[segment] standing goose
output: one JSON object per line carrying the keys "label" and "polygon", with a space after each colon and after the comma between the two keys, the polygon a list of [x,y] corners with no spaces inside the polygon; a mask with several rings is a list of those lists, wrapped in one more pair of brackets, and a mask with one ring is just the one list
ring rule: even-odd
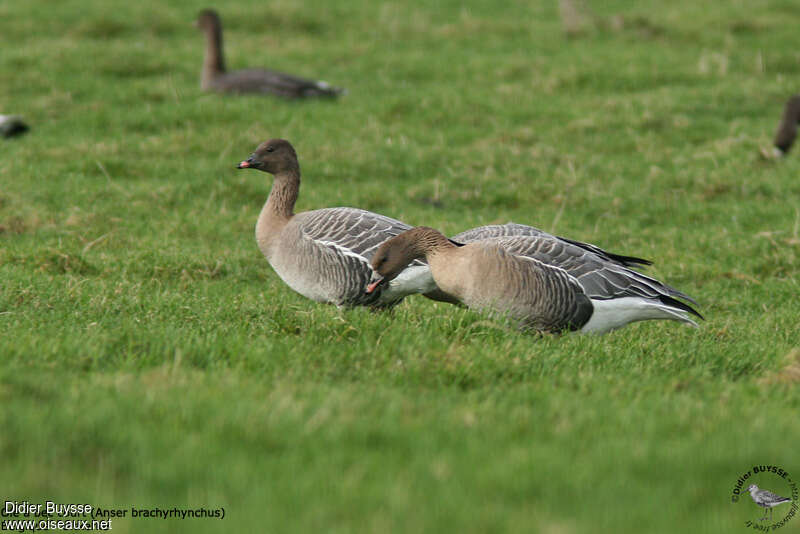
{"label": "standing goose", "polygon": [[590,298],[605,299],[628,297],[639,297],[658,300],[663,304],[681,309],[699,317],[696,310],[676,299],[681,299],[697,304],[692,297],[630,268],[651,265],[651,261],[636,257],[613,254],[594,245],[555,236],[533,227],[512,223],[503,225],[491,225],[475,228],[453,236],[453,240],[460,243],[468,243],[480,240],[490,240],[502,246],[511,253],[535,259],[552,266],[560,268],[577,279]]}
{"label": "standing goose", "polygon": [[369,261],[381,243],[411,228],[405,223],[371,212],[349,207],[330,208],[294,214],[293,210],[299,193],[300,169],[295,150],[287,140],[273,139],[260,144],[249,158],[238,165],[239,169],[257,169],[274,175],[273,186],[259,216],[255,231],[258,247],[281,279],[294,290],[312,300],[343,306],[366,305],[376,307],[389,307],[411,293],[423,293],[436,289],[428,267],[419,261],[411,262],[409,269],[379,291],[365,293],[364,288],[370,280],[372,272]]}
{"label": "standing goose", "polygon": [[[469,307],[508,317],[519,322],[523,328],[549,332],[568,330],[603,333],[636,321],[655,319],[675,320],[697,326],[688,313],[700,316],[688,306],[677,307],[663,302],[657,298],[649,298],[637,295],[596,298],[589,296],[578,278],[561,268],[544,263],[537,259],[512,253],[500,238],[481,240],[463,245],[451,240],[432,228],[417,227],[391,239],[380,246],[371,261],[375,274],[367,288],[368,293],[376,291],[400,273],[410,262],[424,258],[428,263],[437,286]],[[524,239],[521,235],[509,239]]]}
{"label": "standing goose", "polygon": [[226,72],[223,52],[221,23],[218,14],[213,10],[208,9],[201,11],[195,25],[206,33],[206,49],[201,78],[201,89],[237,93],[268,93],[289,98],[317,97],[318,96],[333,97],[343,92],[342,89],[332,87],[325,82],[306,79],[275,71],[259,69],[250,69]]}
{"label": "standing goose", "polygon": [[785,156],[791,148],[796,138],[798,122],[800,122],[800,95],[795,95],[788,100],[784,108],[783,114],[774,138],[774,155],[777,157]]}

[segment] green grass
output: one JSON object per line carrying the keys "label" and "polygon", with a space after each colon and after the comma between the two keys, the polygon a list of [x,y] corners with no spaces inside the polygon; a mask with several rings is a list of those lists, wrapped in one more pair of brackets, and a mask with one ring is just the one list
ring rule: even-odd
{"label": "green grass", "polygon": [[[225,520],[117,519],[115,532],[739,532],[762,512],[749,502],[729,503],[736,478],[754,464],[778,464],[800,479],[798,252],[800,248],[800,154],[774,164],[758,160],[757,149],[768,144],[786,97],[798,91],[797,12],[794,1],[592,3],[598,17],[626,14],[621,31],[601,25],[578,38],[564,37],[555,2],[402,2],[242,1],[220,4],[229,67],[264,66],[320,78],[350,90],[340,101],[286,102],[267,97],[223,97],[199,91],[202,38],[190,24],[205,2],[28,1],[0,2],[0,113],[22,113],[33,127],[26,136],[0,144],[0,497],[11,500],[82,502],[104,507],[226,507]],[[307,301],[282,284],[255,247],[252,228],[270,185],[269,175],[233,169],[260,141],[270,137],[290,138],[299,153],[304,176],[298,210],[349,204],[452,233],[478,225],[513,220],[657,262],[651,273],[697,298],[707,319],[697,331],[674,323],[643,323],[603,336],[536,337],[508,330],[470,311],[411,297],[392,313],[337,309]]]}

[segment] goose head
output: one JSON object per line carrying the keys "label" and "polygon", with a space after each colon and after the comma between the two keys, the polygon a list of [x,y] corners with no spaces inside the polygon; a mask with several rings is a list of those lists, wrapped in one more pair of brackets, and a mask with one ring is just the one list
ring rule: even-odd
{"label": "goose head", "polygon": [[292,146],[288,141],[281,139],[271,139],[260,144],[252,154],[245,160],[239,163],[237,167],[239,169],[251,168],[260,170],[274,175],[289,171],[297,170],[299,166],[296,153]]}
{"label": "goose head", "polygon": [[366,289],[366,293],[372,293],[380,286],[388,283],[399,275],[405,267],[415,259],[414,248],[407,235],[407,231],[384,242],[376,252],[371,261],[371,266],[374,271],[369,284]]}
{"label": "goose head", "polygon": [[415,260],[425,257],[426,253],[442,246],[448,246],[449,240],[435,229],[427,227],[417,227],[406,231],[382,243],[371,260],[371,265],[373,272],[370,282],[366,289],[366,293],[372,293],[378,287],[389,282],[395,278],[411,263]]}
{"label": "goose head", "polygon": [[199,14],[197,20],[193,23],[199,29],[207,31],[210,30],[217,30],[221,26],[220,19],[216,11],[212,9],[204,9]]}

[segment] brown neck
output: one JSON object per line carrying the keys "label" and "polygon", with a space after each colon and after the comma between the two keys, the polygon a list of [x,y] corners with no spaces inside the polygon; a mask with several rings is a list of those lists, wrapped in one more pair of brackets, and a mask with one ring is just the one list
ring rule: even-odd
{"label": "brown neck", "polygon": [[418,227],[409,231],[409,237],[414,237],[411,240],[411,252],[415,255],[415,259],[429,256],[456,247],[448,238],[438,231],[432,228],[426,227]]}
{"label": "brown neck", "polygon": [[206,48],[201,81],[201,85],[203,89],[208,89],[212,81],[217,77],[225,73],[225,68],[222,47],[222,31],[220,25],[216,24],[205,28],[206,38]]}
{"label": "brown neck", "polygon": [[287,220],[292,217],[295,204],[299,194],[300,180],[300,171],[299,166],[291,169],[279,172],[275,175],[273,185],[263,211],[274,217],[281,219]]}
{"label": "brown neck", "polygon": [[430,263],[432,258],[439,256],[441,252],[457,248],[445,236],[433,228],[425,227],[417,227],[407,231],[384,242],[377,251],[373,260],[372,266],[388,280],[394,279],[410,264],[416,260],[425,258]]}

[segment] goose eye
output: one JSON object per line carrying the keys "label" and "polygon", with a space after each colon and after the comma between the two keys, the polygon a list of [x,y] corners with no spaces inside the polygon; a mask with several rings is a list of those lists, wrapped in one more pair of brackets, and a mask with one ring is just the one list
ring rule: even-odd
{"label": "goose eye", "polygon": [[274,151],[274,147],[270,146],[266,148],[267,153],[268,152],[272,152]]}

